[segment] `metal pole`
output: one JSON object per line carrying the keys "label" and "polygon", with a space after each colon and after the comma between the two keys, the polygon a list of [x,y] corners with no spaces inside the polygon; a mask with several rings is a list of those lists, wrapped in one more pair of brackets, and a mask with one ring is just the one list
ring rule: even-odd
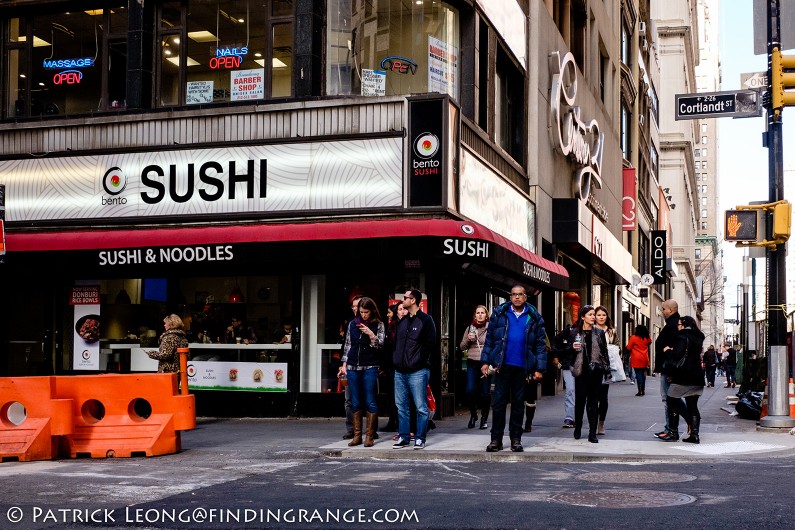
{"label": "metal pole", "polygon": [[[767,317],[767,333],[769,348],[768,362],[769,386],[769,415],[761,419],[760,428],[790,428],[795,426],[795,418],[789,417],[786,342],[786,325],[785,314],[783,310],[786,293],[786,253],[784,244],[780,244],[773,249],[766,249],[767,287],[766,311]],[[770,107],[767,111],[768,124],[767,143],[769,158],[769,202],[775,202],[784,199],[782,129],[781,112],[777,113],[772,110],[772,94],[770,94]],[[771,63],[770,59],[774,48],[780,48],[779,0],[767,0],[768,45],[768,91],[772,78]],[[767,238],[772,239],[772,223],[768,214]]]}

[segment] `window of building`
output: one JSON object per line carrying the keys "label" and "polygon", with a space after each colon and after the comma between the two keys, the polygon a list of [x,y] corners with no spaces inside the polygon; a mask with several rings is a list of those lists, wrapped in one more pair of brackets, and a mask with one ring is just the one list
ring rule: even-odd
{"label": "window of building", "polygon": [[607,95],[606,96],[607,88],[610,83],[609,77],[610,75],[610,66],[609,59],[603,51],[600,51],[599,56],[599,87],[600,99],[605,104]]}
{"label": "window of building", "polygon": [[702,176],[702,180],[706,182],[707,180],[707,173],[702,173],[701,176]]}
{"label": "window of building", "polygon": [[701,258],[702,253],[700,248],[696,248],[695,251],[695,259],[700,260]]}
{"label": "window of building", "polygon": [[522,73],[502,47],[498,45],[495,81],[495,141],[519,163],[523,163],[524,137],[524,86]]}
{"label": "window of building", "polygon": [[658,175],[658,154],[654,146],[650,146],[650,150],[649,150],[651,170],[654,177],[656,178]]}
{"label": "window of building", "polygon": [[695,169],[701,169],[701,162],[697,160],[696,162],[695,160]]}
{"label": "window of building", "polygon": [[702,205],[703,206],[707,206],[707,197],[702,197],[701,201]]}
{"label": "window of building", "polygon": [[621,60],[623,64],[627,66],[631,66],[632,35],[622,18],[621,31]]}
{"label": "window of building", "polygon": [[[460,64],[459,11],[444,2],[407,2],[403,0],[358,1],[344,0],[327,0],[326,59],[326,93],[330,95],[378,95],[377,81],[379,76],[372,71],[385,71],[384,95],[399,95],[430,92],[446,93],[458,100],[460,96]],[[488,51],[488,40],[479,42]]]}
{"label": "window of building", "polygon": [[700,153],[700,149],[695,149],[694,152],[694,156],[698,157],[701,156]]}
{"label": "window of building", "polygon": [[703,230],[707,230],[707,222],[701,222],[701,229]]}
{"label": "window of building", "polygon": [[643,275],[651,272],[650,267],[650,242],[648,236],[641,231],[639,231],[638,246],[638,252],[639,268]]}
{"label": "window of building", "polygon": [[702,145],[706,145],[708,142],[708,137],[706,136],[702,136],[701,139],[701,143]]}
{"label": "window of building", "polygon": [[158,35],[158,74],[157,105],[162,106],[201,104],[257,100],[288,97],[293,95],[292,79],[294,40],[292,0],[188,0],[164,2],[160,9]]}
{"label": "window of building", "polygon": [[706,123],[702,123],[701,126],[701,131],[702,133],[706,133],[707,131],[707,127],[708,127]]}
{"label": "window of building", "polygon": [[706,160],[704,160],[701,165],[702,169],[707,169],[707,165],[708,165]]}
{"label": "window of building", "polygon": [[702,209],[701,213],[701,217],[704,218],[706,218],[708,215],[708,213],[706,209]]}
{"label": "window of building", "polygon": [[620,133],[621,145],[624,160],[630,160],[631,154],[630,138],[631,116],[631,112],[627,105],[622,100],[621,109],[621,129]]}
{"label": "window of building", "polygon": [[701,152],[703,157],[707,157],[708,155],[708,149],[706,148],[702,148]]}
{"label": "window of building", "polygon": [[706,194],[707,192],[707,185],[702,185],[702,189],[701,190],[703,194]]}
{"label": "window of building", "polygon": [[6,22],[7,85],[3,117],[26,117],[46,115],[77,115],[124,107],[126,98],[126,77],[127,13],[123,3],[113,6],[88,5],[83,9],[67,12],[57,12],[10,19]]}

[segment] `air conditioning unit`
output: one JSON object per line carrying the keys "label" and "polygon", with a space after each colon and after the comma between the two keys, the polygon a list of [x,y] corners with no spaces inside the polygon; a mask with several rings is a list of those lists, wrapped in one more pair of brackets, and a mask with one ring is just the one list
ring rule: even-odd
{"label": "air conditioning unit", "polygon": [[641,21],[639,24],[639,28],[638,32],[641,37],[645,37],[646,33],[646,23]]}

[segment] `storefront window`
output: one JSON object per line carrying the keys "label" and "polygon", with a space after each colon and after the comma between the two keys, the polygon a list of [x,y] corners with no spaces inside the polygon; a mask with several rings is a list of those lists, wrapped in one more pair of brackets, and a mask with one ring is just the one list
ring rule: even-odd
{"label": "storefront window", "polygon": [[159,38],[160,47],[158,104],[162,106],[204,104],[265,99],[292,96],[293,32],[293,1],[239,0],[189,0],[183,9],[175,2],[167,2],[162,8]]}
{"label": "storefront window", "polygon": [[8,99],[5,106],[4,117],[23,117],[47,115],[68,115],[83,114],[123,107],[125,103],[126,85],[126,48],[127,14],[124,5],[109,8],[77,10],[8,20],[7,28],[8,86]]}
{"label": "storefront window", "polygon": [[433,92],[446,93],[458,100],[460,89],[460,44],[458,11],[444,2],[406,2],[402,0],[383,0],[375,3],[346,0],[328,0],[327,5],[327,95],[391,95]]}

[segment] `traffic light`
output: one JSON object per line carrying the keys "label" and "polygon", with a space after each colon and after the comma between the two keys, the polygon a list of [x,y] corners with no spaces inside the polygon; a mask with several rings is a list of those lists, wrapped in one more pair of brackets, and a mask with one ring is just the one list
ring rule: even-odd
{"label": "traffic light", "polygon": [[791,225],[792,204],[783,200],[782,202],[775,205],[773,209],[773,223],[772,236],[774,240],[786,240],[790,237]]}
{"label": "traffic light", "polygon": [[778,110],[785,106],[795,105],[795,92],[787,92],[786,90],[790,88],[795,88],[795,72],[785,72],[785,70],[795,70],[795,56],[783,56],[778,48],[774,48],[771,54],[771,87],[772,109]]}
{"label": "traffic light", "polygon": [[743,242],[756,242],[758,239],[758,210],[727,210],[725,213],[724,232],[726,241]]}

